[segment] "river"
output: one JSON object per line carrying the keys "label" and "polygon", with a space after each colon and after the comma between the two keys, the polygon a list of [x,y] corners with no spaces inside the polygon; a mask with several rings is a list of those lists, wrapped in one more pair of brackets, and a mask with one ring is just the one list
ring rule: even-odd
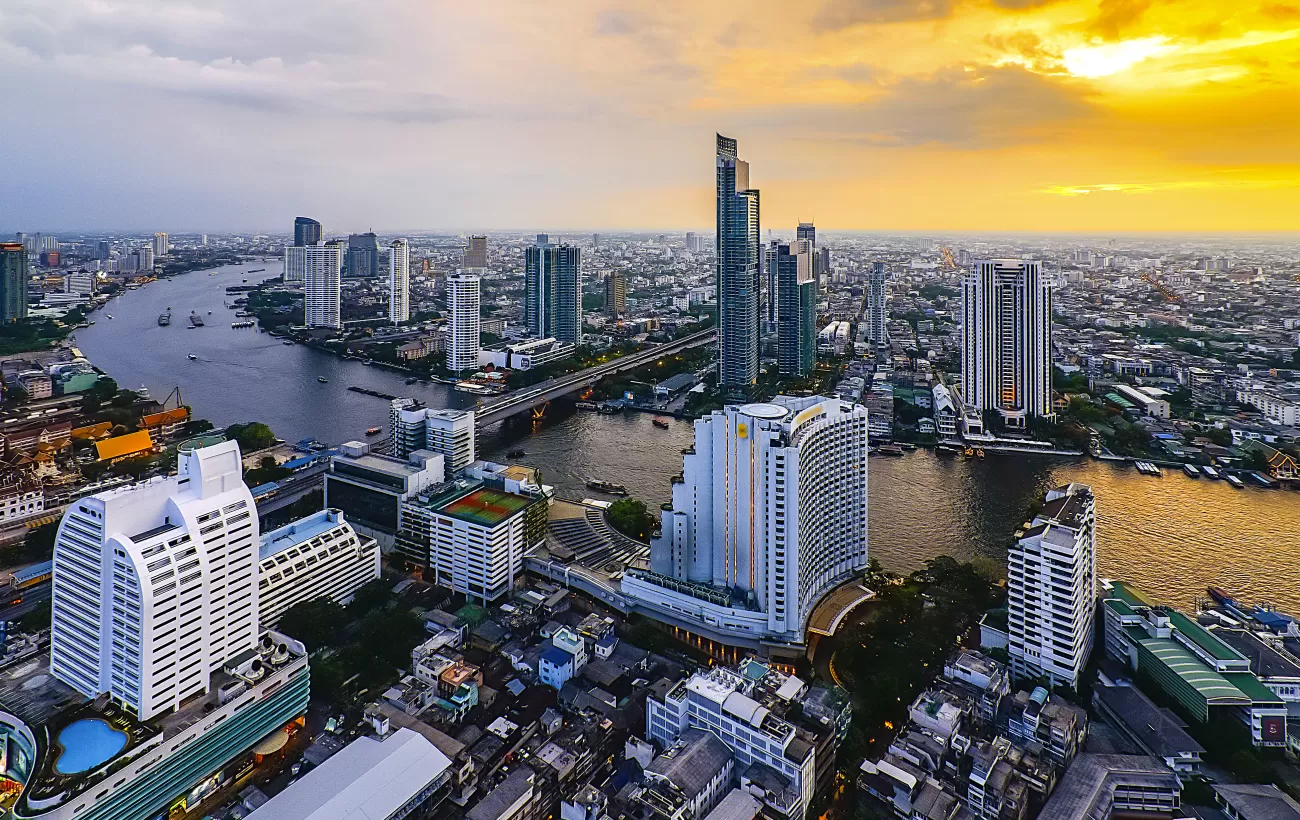
{"label": "river", "polygon": [[[1093,461],[1002,455],[971,461],[921,450],[900,458],[875,457],[870,460],[870,551],[888,568],[904,572],[941,553],[964,559],[981,556],[1001,561],[1026,508],[1048,488],[1075,481],[1091,485],[1097,497],[1099,570],[1103,576],[1129,578],[1162,601],[1186,607],[1205,595],[1207,585],[1219,585],[1248,601],[1269,602],[1300,615],[1300,493],[1234,488],[1222,482],[1166,471],[1164,478],[1144,478],[1130,466]],[[179,387],[184,401],[219,426],[250,420],[262,420],[287,441],[313,437],[332,444],[362,437],[366,427],[386,425],[387,401],[346,390],[351,385],[423,399],[431,406],[469,406],[473,399],[443,386],[405,386],[403,375],[280,341],[255,329],[231,330],[234,312],[224,307],[226,286],[275,275],[279,263],[267,262],[190,274],[125,293],[93,316],[97,325],[77,332],[77,343],[87,357],[127,389],[146,385],[157,399]],[[585,480],[599,478],[621,483],[653,507],[670,498],[669,477],[681,470],[681,450],[692,443],[691,423],[674,420],[666,431],[653,426],[649,415],[604,416],[574,411],[571,404],[556,402],[540,422],[519,418],[492,427],[480,439],[481,455],[501,459],[507,450],[524,449],[521,461],[537,466],[564,497],[583,497]],[[191,331],[186,318],[192,309],[202,313],[208,325]],[[171,305],[174,324],[161,329],[155,319]]]}

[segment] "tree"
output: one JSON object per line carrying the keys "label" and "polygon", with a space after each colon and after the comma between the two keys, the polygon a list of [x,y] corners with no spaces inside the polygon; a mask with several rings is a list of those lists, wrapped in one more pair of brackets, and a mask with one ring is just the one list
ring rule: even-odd
{"label": "tree", "polygon": [[279,631],[302,642],[312,652],[327,646],[337,646],[342,642],[344,629],[349,619],[343,607],[328,597],[320,597],[293,605],[283,613],[277,627]]}
{"label": "tree", "polygon": [[364,615],[374,610],[387,606],[393,598],[393,584],[381,578],[366,583],[356,591],[349,605],[350,614],[354,616]]}
{"label": "tree", "polygon": [[611,525],[620,532],[637,540],[648,543],[654,524],[654,519],[647,509],[645,503],[637,499],[629,498],[624,498],[613,503],[606,512],[607,519]]}
{"label": "tree", "polygon": [[235,440],[239,445],[242,452],[249,453],[268,448],[275,444],[277,440],[271,429],[266,424],[258,422],[251,422],[244,424],[233,424],[224,431],[227,438]]}

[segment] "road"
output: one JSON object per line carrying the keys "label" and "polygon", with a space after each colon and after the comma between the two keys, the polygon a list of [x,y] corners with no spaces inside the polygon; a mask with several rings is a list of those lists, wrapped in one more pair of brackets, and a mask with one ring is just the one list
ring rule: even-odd
{"label": "road", "polygon": [[555,378],[529,388],[509,393],[490,403],[483,404],[476,412],[476,419],[479,425],[488,425],[518,413],[525,412],[561,396],[574,392],[591,385],[605,376],[644,365],[666,355],[673,354],[692,347],[711,342],[714,338],[715,330],[711,328],[676,340],[622,356],[610,362],[592,367],[579,372]]}
{"label": "road", "polygon": [[0,621],[7,620],[11,621],[20,618],[45,605],[51,596],[51,585],[48,581],[20,592],[14,592],[12,596],[6,597],[5,601],[11,600],[21,594],[23,602],[12,606],[6,606],[0,610]]}

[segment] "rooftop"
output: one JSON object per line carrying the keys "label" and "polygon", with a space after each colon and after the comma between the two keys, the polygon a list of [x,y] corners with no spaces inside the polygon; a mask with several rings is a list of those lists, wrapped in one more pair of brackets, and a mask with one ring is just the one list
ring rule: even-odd
{"label": "rooftop", "polygon": [[1300,805],[1274,785],[1251,784],[1237,785],[1222,784],[1213,786],[1219,798],[1245,820],[1300,820]]}
{"label": "rooftop", "polygon": [[1039,820],[1079,820],[1108,817],[1110,800],[1118,786],[1141,786],[1153,790],[1167,790],[1175,794],[1180,793],[1181,785],[1176,774],[1156,758],[1149,756],[1081,754],[1072,763],[1039,814]]}
{"label": "rooftop", "polygon": [[439,510],[444,514],[484,526],[494,526],[512,517],[534,502],[534,499],[519,495],[485,488],[481,488],[446,504]]}
{"label": "rooftop", "polygon": [[1169,609],[1167,613],[1174,628],[1217,661],[1244,661],[1246,658],[1203,627],[1177,610]]}
{"label": "rooftop", "polygon": [[677,742],[655,758],[646,770],[647,774],[654,775],[667,780],[679,788],[687,797],[692,799],[702,792],[732,758],[730,750],[713,733],[700,729],[689,729],[682,733]]}
{"label": "rooftop", "polygon": [[1160,663],[1194,689],[1209,702],[1217,705],[1228,704],[1245,705],[1251,699],[1225,677],[1207,666],[1203,661],[1172,639],[1152,638],[1140,627],[1128,627],[1129,637],[1148,651]]}
{"label": "rooftop", "polygon": [[1252,672],[1263,677],[1300,677],[1300,666],[1246,630],[1224,629],[1215,629],[1214,634],[1223,641],[1249,660]]}
{"label": "rooftop", "polygon": [[317,512],[283,527],[264,533],[261,537],[259,552],[259,560],[263,560],[295,545],[304,543],[328,531],[345,524],[341,511],[334,509],[325,509]]}
{"label": "rooftop", "polygon": [[486,793],[483,797],[466,815],[468,820],[496,820],[505,814],[518,801],[531,791],[534,772],[528,766],[521,766],[510,773],[504,781]]}
{"label": "rooftop", "polygon": [[1171,757],[1186,753],[1201,754],[1204,750],[1185,730],[1182,724],[1166,711],[1159,708],[1135,687],[1127,686],[1098,686],[1094,691],[1101,702],[1143,746],[1147,751],[1160,757]]}

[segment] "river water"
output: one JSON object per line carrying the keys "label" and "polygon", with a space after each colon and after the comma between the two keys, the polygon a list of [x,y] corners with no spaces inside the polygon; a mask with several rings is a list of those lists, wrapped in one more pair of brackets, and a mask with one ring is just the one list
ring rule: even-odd
{"label": "river water", "polygon": [[[870,550],[888,568],[904,572],[941,553],[963,558],[982,556],[1001,561],[1026,508],[1048,488],[1075,481],[1091,485],[1097,497],[1100,574],[1130,579],[1164,602],[1187,607],[1204,596],[1207,585],[1221,586],[1246,600],[1273,603],[1300,615],[1300,493],[1232,488],[1227,483],[1167,471],[1162,479],[1142,477],[1130,466],[1092,461],[997,455],[970,461],[921,450],[900,458],[870,459]],[[233,330],[224,287],[276,274],[277,261],[193,273],[126,293],[95,314],[96,325],[78,332],[77,343],[89,359],[128,389],[146,385],[159,400],[179,386],[184,401],[219,426],[250,420],[262,420],[286,441],[312,437],[330,443],[362,438],[365,428],[386,425],[388,401],[346,390],[349,385],[419,398],[436,407],[471,406],[473,398],[441,386],[406,386],[402,375],[280,341],[254,329]],[[521,461],[537,466],[564,497],[583,497],[585,480],[599,478],[621,483],[653,507],[670,498],[670,477],[681,470],[681,450],[692,443],[692,424],[674,420],[666,431],[653,426],[649,415],[599,416],[557,401],[543,420],[512,419],[484,432],[479,445],[483,457],[504,458],[506,450],[524,449]],[[187,328],[190,310],[201,313],[208,325],[195,331]],[[170,305],[174,324],[160,329],[155,319]]]}

